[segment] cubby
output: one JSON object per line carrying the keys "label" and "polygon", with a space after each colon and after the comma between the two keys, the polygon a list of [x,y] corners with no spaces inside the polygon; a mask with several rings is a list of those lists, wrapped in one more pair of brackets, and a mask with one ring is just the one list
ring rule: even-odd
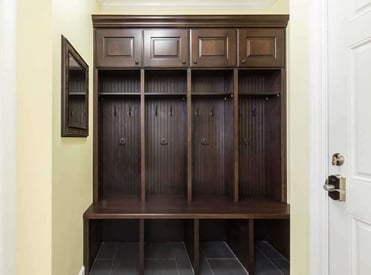
{"label": "cubby", "polygon": [[[284,63],[270,60],[265,54],[272,50],[266,36],[270,33],[279,36],[277,49],[284,50],[284,31],[288,18],[284,16],[165,16],[160,18],[151,16],[93,16],[95,31],[94,143],[94,201],[84,214],[84,262],[86,274],[102,259],[101,254],[108,244],[121,251],[123,274],[144,274],[159,263],[154,260],[159,252],[165,258],[159,260],[170,269],[183,264],[188,271],[198,275],[205,259],[216,268],[220,263],[213,256],[213,246],[218,247],[238,262],[243,271],[254,275],[254,240],[267,240],[278,247],[284,255],[288,255],[289,223],[290,212],[286,196],[286,112],[285,70]],[[247,40],[253,48],[249,51],[255,55],[242,64],[237,53],[246,46]],[[244,41],[238,40],[243,36],[248,37]],[[263,66],[258,66],[261,57]],[[265,46],[259,51],[259,45]]]}

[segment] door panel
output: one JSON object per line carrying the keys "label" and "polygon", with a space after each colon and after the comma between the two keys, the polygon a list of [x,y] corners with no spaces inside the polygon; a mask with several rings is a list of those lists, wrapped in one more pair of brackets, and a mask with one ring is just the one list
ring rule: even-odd
{"label": "door panel", "polygon": [[96,67],[136,67],[140,66],[141,62],[142,36],[142,31],[135,29],[97,29],[95,34],[96,44]]}
{"label": "door panel", "polygon": [[162,30],[144,30],[144,65],[146,66],[183,67],[187,67],[189,63],[188,36],[188,31],[181,29],[175,29],[169,30],[166,29]]}
{"label": "door panel", "polygon": [[214,67],[212,66],[226,67],[235,66],[236,62],[236,30],[232,29],[196,29],[192,31],[192,52],[191,61],[193,67]]}
{"label": "door panel", "polygon": [[284,38],[284,29],[257,29],[252,28],[248,29],[241,29],[239,32],[239,67],[283,67],[285,59]]}
{"label": "door panel", "polygon": [[[370,82],[371,70],[371,19],[371,1],[365,0],[343,0],[339,1],[329,0],[329,37],[328,41],[329,51],[329,170],[330,174],[340,174],[346,177],[347,182],[346,191],[346,202],[341,202],[329,200],[329,275],[366,275],[371,274],[370,254],[371,248],[371,208],[369,200],[371,196],[371,162],[369,158],[371,154],[371,110],[370,106],[371,98],[371,86]],[[331,166],[331,155],[337,152],[342,153],[346,159],[342,166]]]}

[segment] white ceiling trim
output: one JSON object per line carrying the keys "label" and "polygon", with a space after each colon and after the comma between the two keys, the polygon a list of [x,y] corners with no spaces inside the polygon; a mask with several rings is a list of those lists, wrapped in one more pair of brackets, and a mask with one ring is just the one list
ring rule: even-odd
{"label": "white ceiling trim", "polygon": [[148,12],[155,11],[171,12],[176,11],[180,12],[184,11],[195,10],[199,12],[205,12],[209,13],[213,11],[234,11],[242,13],[248,10],[264,10],[272,5],[278,0],[205,0],[135,0],[97,0],[99,4],[101,11],[114,11],[131,12],[135,11]]}

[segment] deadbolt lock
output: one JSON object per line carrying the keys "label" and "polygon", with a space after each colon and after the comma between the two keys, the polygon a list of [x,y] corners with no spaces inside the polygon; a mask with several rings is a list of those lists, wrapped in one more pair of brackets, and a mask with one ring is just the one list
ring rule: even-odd
{"label": "deadbolt lock", "polygon": [[334,200],[345,201],[346,195],[345,193],[346,189],[346,178],[340,175],[335,174],[337,175],[331,175],[327,178],[324,186],[323,186],[326,191],[328,191],[328,196]]}
{"label": "deadbolt lock", "polygon": [[341,166],[344,162],[344,156],[340,153],[335,153],[334,155],[333,153],[332,160],[332,165],[337,166]]}

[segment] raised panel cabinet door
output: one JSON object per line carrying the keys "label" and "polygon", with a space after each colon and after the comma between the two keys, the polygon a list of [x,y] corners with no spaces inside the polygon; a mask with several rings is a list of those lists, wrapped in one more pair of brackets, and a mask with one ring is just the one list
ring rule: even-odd
{"label": "raised panel cabinet door", "polygon": [[216,66],[221,67],[228,67],[235,66],[236,62],[236,29],[195,29],[191,30],[192,34],[192,44],[191,46],[192,50],[191,63],[193,67],[212,67]]}
{"label": "raised panel cabinet door", "polygon": [[96,40],[96,67],[137,67],[141,65],[142,34],[142,31],[138,29],[97,29],[95,38]]}
{"label": "raised panel cabinet door", "polygon": [[284,29],[278,28],[271,28],[267,29],[257,28],[241,29],[239,32],[239,67],[283,67],[285,63],[284,44],[285,35],[284,33]]}
{"label": "raised panel cabinet door", "polygon": [[188,66],[189,62],[188,37],[188,30],[182,29],[163,29],[159,30],[144,30],[144,66],[173,67],[184,67]]}

